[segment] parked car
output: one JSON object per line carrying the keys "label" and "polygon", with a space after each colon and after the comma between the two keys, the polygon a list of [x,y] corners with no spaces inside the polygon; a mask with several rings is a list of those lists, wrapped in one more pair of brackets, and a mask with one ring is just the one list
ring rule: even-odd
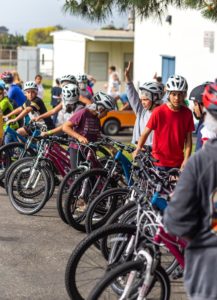
{"label": "parked car", "polygon": [[101,123],[102,129],[104,134],[109,135],[117,135],[121,129],[132,127],[134,126],[136,117],[133,111],[131,110],[118,111],[114,110],[115,111],[108,112],[107,116],[101,119]]}

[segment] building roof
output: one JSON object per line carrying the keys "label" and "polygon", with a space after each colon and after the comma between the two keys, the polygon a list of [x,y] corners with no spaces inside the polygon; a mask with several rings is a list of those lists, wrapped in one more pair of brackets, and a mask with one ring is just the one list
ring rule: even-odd
{"label": "building roof", "polygon": [[40,48],[53,49],[53,44],[38,44],[37,47]]}
{"label": "building roof", "polygon": [[[134,33],[133,31],[121,30],[112,30],[92,29],[78,29],[80,30],[74,29],[76,30],[72,29],[70,31],[77,34],[84,36],[87,39],[95,41],[116,41],[129,42],[134,41]],[[58,32],[54,32],[50,35],[52,35],[56,33],[60,34],[62,32],[61,31],[56,31]],[[62,33],[63,31],[67,31],[69,30],[63,30]]]}
{"label": "building roof", "polygon": [[103,30],[97,29],[99,30],[91,29],[83,29],[79,30],[72,30],[72,31],[83,35],[88,39],[92,40],[109,41],[121,40],[122,41],[133,41],[134,39],[134,33],[133,31],[119,30]]}

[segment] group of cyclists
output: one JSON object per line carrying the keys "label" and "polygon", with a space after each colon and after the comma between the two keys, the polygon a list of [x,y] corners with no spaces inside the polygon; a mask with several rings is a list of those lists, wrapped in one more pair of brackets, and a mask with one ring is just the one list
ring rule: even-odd
{"label": "group of cyclists", "polygon": [[[215,277],[211,270],[215,268],[216,259],[217,233],[217,195],[216,191],[217,167],[216,153],[217,147],[217,82],[206,82],[196,87],[191,91],[189,99],[193,101],[193,113],[187,106],[185,101],[188,90],[188,84],[185,78],[179,75],[170,76],[164,86],[155,80],[141,84],[138,93],[130,77],[132,64],[130,62],[125,71],[126,93],[130,104],[136,116],[136,120],[133,132],[132,144],[135,144],[134,159],[143,149],[143,145],[152,146],[152,154],[155,160],[156,169],[166,172],[176,167],[183,171],[178,181],[174,192],[164,214],[164,223],[168,231],[173,234],[184,238],[189,242],[185,254],[185,285],[190,299],[217,299],[217,290],[215,282]],[[59,103],[48,112],[43,100],[38,95],[38,88],[35,81],[24,82],[23,91],[26,95],[18,101],[11,93],[6,91],[6,85],[13,86],[13,75],[9,72],[1,73],[0,92],[0,108],[3,112],[5,123],[15,129],[22,136],[31,135],[32,130],[29,124],[32,121],[46,124],[47,130],[41,134],[47,136],[64,133],[83,144],[100,140],[100,118],[104,117],[107,113],[115,108],[116,98],[103,92],[98,92],[94,94],[92,88],[88,84],[88,76],[84,74],[78,76],[70,75],[63,75],[59,81],[62,90]],[[77,167],[79,153],[77,143],[71,142],[69,147],[71,166],[72,170]],[[192,150],[192,133],[195,129],[193,115],[200,121],[197,130],[197,139],[196,150],[202,149],[190,158]],[[15,86],[16,94],[21,93],[21,87]],[[6,135],[4,143],[10,143],[10,137]],[[58,116],[54,125],[52,116]]]}

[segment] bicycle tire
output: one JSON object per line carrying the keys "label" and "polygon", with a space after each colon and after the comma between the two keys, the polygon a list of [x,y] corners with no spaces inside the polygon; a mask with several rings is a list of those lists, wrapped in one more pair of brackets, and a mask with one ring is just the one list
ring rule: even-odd
{"label": "bicycle tire", "polygon": [[[84,223],[88,206],[95,197],[108,188],[114,187],[116,184],[112,178],[108,178],[108,172],[103,169],[93,169],[83,173],[73,184],[70,189],[66,201],[65,214],[68,224],[74,228],[79,231],[85,232],[85,225]],[[83,211],[79,211],[79,201],[85,204],[85,208]]]}
{"label": "bicycle tire", "polygon": [[[91,292],[87,299],[88,300],[95,300],[106,299],[101,297],[103,292],[113,283],[112,290],[114,291],[112,300],[119,299],[123,291],[124,285],[123,281],[125,281],[120,277],[125,276],[132,271],[137,271],[137,277],[136,275],[137,282],[134,282],[134,285],[130,295],[128,295],[127,299],[132,300],[137,300],[138,289],[142,286],[143,281],[142,277],[145,271],[145,263],[141,260],[136,260],[138,261],[126,262],[122,265],[118,266],[106,274],[98,284],[94,288]],[[154,283],[148,291],[148,295],[144,298],[146,299],[150,299],[148,296],[153,290],[158,280],[160,284],[160,290],[155,292],[159,293],[159,298],[153,297],[153,295],[151,299],[159,300],[169,300],[170,296],[170,283],[167,275],[162,267],[158,266],[154,271]],[[108,291],[106,293],[108,296]]]}
{"label": "bicycle tire", "polygon": [[[109,226],[103,227],[93,232],[82,240],[76,247],[73,251],[69,258],[66,269],[65,274],[65,283],[66,289],[70,298],[74,300],[86,300],[86,295],[93,286],[93,281],[97,281],[96,275],[96,271],[98,272],[102,271],[103,272],[109,267],[106,259],[101,256],[101,252],[95,247],[95,243],[99,242],[101,239],[106,237],[107,239],[115,234],[122,234],[126,235],[129,239],[132,235],[135,236],[136,232],[136,227],[131,225],[114,224]],[[84,266],[87,266],[87,271],[82,267],[80,268],[80,264],[82,265],[82,260],[86,261],[85,260],[85,257],[87,257],[87,262],[88,263],[84,262]],[[90,266],[93,267],[93,272],[92,274]],[[100,267],[101,260],[103,258],[102,265]],[[89,275],[90,281],[89,283],[87,277]],[[81,269],[81,273],[79,274],[79,269]],[[94,257],[93,261],[90,256]],[[100,259],[97,258],[99,254]],[[85,273],[86,278],[83,277]],[[85,285],[85,289],[83,288]]]}
{"label": "bicycle tire", "polygon": [[[42,209],[46,203],[49,196],[49,190],[50,188],[49,183],[49,179],[46,171],[42,169],[38,172],[40,172],[40,176],[42,176],[43,182],[43,187],[41,190],[44,190],[43,197],[41,191],[39,195],[40,196],[38,201],[37,202],[33,202],[34,198],[32,198],[32,194],[31,193],[29,197],[28,196],[25,192],[26,198],[22,197],[20,190],[20,188],[22,192],[22,189],[23,185],[25,189],[24,182],[25,183],[27,178],[29,178],[28,173],[24,173],[27,172],[31,172],[31,165],[29,161],[28,165],[22,165],[16,168],[16,169],[12,174],[10,177],[9,182],[8,193],[9,199],[13,207],[20,213],[28,215],[32,215],[36,213]],[[38,193],[35,194],[38,196]],[[17,184],[16,180],[18,180]],[[23,184],[22,180],[24,180]],[[15,192],[18,191],[17,193]]]}
{"label": "bicycle tire", "polygon": [[[85,220],[85,225],[86,231],[88,234],[94,230],[98,229],[99,228],[105,224],[114,212],[120,205],[119,200],[121,203],[121,205],[123,205],[127,196],[129,193],[129,189],[125,188],[115,188],[111,189],[108,189],[110,190],[104,192],[94,199],[88,208]],[[94,223],[94,217],[96,221],[96,216],[100,216],[100,220]],[[104,210],[99,208],[104,208]],[[113,197],[110,199],[108,198]]]}

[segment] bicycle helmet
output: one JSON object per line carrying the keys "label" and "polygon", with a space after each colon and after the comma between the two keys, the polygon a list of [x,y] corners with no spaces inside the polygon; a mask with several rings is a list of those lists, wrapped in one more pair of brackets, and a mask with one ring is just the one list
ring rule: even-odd
{"label": "bicycle helmet", "polygon": [[195,101],[199,104],[202,104],[203,106],[203,100],[202,98],[204,90],[207,85],[212,84],[212,82],[206,82],[200,85],[195,87],[191,92],[189,96],[189,100]]}
{"label": "bicycle helmet", "polygon": [[70,82],[68,83],[76,84],[77,86],[77,81],[75,76],[73,75],[65,75],[60,78],[60,81],[61,85],[64,81]]}
{"label": "bicycle helmet", "polygon": [[182,76],[178,75],[174,75],[170,77],[169,77],[166,84],[166,88],[168,92],[174,91],[187,92],[188,88],[188,85],[186,79]]}
{"label": "bicycle helmet", "polygon": [[33,81],[29,81],[25,82],[23,90],[25,91],[31,89],[35,90],[37,93],[38,89],[37,84]]}
{"label": "bicycle helmet", "polygon": [[139,87],[140,92],[141,91],[146,91],[150,93],[151,93],[151,98],[150,100],[154,102],[157,101],[161,100],[163,96],[164,88],[163,84],[158,83],[154,82],[147,82],[143,84]]}
{"label": "bicycle helmet", "polygon": [[65,105],[69,104],[73,104],[79,101],[79,96],[80,94],[78,86],[75,84],[73,84],[69,83],[71,84],[66,84],[62,89],[62,98]]}
{"label": "bicycle helmet", "polygon": [[77,82],[80,83],[87,83],[88,79],[86,74],[82,74],[84,75],[78,75],[77,78]]}
{"label": "bicycle helmet", "polygon": [[216,119],[217,119],[217,83],[212,83],[214,84],[207,85],[204,90],[203,97],[202,95],[203,101],[203,103],[208,112]]}
{"label": "bicycle helmet", "polygon": [[13,76],[11,72],[3,72],[0,76],[1,79],[7,84],[11,84],[13,81]]}
{"label": "bicycle helmet", "polygon": [[97,92],[92,99],[93,101],[97,106],[97,108],[101,106],[105,108],[106,110],[111,111],[109,110],[114,110],[115,108],[115,99],[109,95],[103,92]]}

